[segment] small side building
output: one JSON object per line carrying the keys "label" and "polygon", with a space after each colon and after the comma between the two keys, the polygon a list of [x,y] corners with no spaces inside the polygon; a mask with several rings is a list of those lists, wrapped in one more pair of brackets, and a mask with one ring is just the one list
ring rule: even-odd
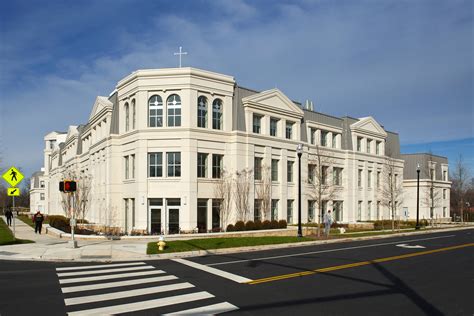
{"label": "small side building", "polygon": [[46,188],[46,182],[44,176],[44,168],[41,168],[41,171],[34,172],[31,178],[30,197],[30,212],[35,214],[38,210],[42,213],[46,212],[45,211],[46,201],[46,191],[45,186]]}

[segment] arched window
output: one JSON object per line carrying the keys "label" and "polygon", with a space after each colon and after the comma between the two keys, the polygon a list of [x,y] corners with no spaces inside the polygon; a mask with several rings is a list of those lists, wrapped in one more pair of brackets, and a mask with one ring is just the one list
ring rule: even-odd
{"label": "arched window", "polygon": [[136,127],[136,103],[134,98],[131,103],[132,105],[132,129],[135,129]]}
{"label": "arched window", "polygon": [[198,127],[203,127],[205,128],[207,124],[207,98],[204,96],[200,96],[198,99],[198,123]]}
{"label": "arched window", "polygon": [[154,95],[149,99],[148,106],[148,113],[149,111],[148,117],[149,115],[148,126],[151,127],[162,127],[163,125],[163,105],[162,98],[158,95]]}
{"label": "arched window", "polygon": [[129,106],[128,102],[126,102],[124,107],[125,113],[125,132],[129,131]]}
{"label": "arched window", "polygon": [[179,96],[179,95],[174,94],[169,96],[167,100],[168,122],[168,126],[181,126],[181,100]]}
{"label": "arched window", "polygon": [[215,99],[213,102],[213,117],[212,119],[213,123],[212,125],[213,129],[222,129],[222,100],[220,99]]}

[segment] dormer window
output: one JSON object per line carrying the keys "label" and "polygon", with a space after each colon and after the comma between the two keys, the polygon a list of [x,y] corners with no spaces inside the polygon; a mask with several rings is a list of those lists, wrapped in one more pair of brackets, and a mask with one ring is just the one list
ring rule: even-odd
{"label": "dormer window", "polygon": [[148,126],[151,127],[162,127],[163,125],[163,104],[162,99],[159,95],[155,95],[150,98],[148,103],[149,113],[149,121]]}
{"label": "dormer window", "polygon": [[207,108],[208,102],[206,97],[204,96],[200,96],[198,99],[198,127],[202,127],[203,128],[207,127]]}
{"label": "dormer window", "polygon": [[175,127],[181,126],[181,101],[180,96],[176,94],[173,94],[168,97],[167,101],[168,119],[168,127],[170,127],[177,126]]}

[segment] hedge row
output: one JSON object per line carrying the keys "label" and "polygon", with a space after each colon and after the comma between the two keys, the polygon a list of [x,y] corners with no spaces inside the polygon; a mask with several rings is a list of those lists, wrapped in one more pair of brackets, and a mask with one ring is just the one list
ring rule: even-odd
{"label": "hedge row", "polygon": [[282,220],[278,221],[274,220],[271,221],[267,220],[263,221],[257,220],[255,221],[248,221],[245,223],[242,221],[238,221],[234,224],[236,225],[230,224],[228,225],[226,230],[227,232],[240,231],[262,230],[263,229],[283,229],[287,227],[287,223],[286,220]]}
{"label": "hedge row", "polygon": [[[58,215],[49,215],[48,217],[49,225],[66,233],[71,233],[71,228],[69,224],[70,219],[69,219],[64,216]],[[76,226],[75,231],[76,234],[89,235],[95,234],[95,232],[85,229]],[[87,223],[87,221],[77,220],[77,223]]]}

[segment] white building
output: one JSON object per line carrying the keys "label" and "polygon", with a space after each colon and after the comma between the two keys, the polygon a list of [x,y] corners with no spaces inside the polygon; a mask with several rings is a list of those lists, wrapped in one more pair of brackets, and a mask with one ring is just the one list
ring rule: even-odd
{"label": "white building", "polygon": [[[322,205],[323,210],[333,209],[338,222],[351,222],[390,218],[391,214],[380,193],[387,164],[391,163],[395,184],[402,186],[404,173],[404,162],[400,154],[398,134],[386,130],[371,117],[357,119],[349,117],[339,118],[313,111],[311,102],[304,106],[291,100],[277,89],[259,92],[239,87],[233,77],[194,68],[167,69],[138,70],[119,81],[110,97],[97,96],[87,124],[69,127],[68,133],[52,132],[45,137],[44,168],[47,214],[63,214],[58,183],[73,172],[78,179],[90,178],[92,187],[87,218],[91,222],[121,227],[125,231],[144,230],[150,233],[176,233],[179,229],[207,231],[222,225],[219,215],[219,201],[214,190],[224,170],[231,174],[245,169],[254,171],[249,195],[250,213],[249,219],[284,219],[296,224],[298,205],[298,160],[296,149],[301,142],[304,146],[302,158],[302,222],[317,221],[314,198],[314,186],[309,183],[314,176],[317,155],[324,158],[323,168],[326,182],[332,193]],[[266,165],[271,169],[271,212],[262,215],[256,190],[263,182],[259,179]],[[400,198],[396,204],[396,216],[401,216],[404,205],[412,210],[412,201]],[[227,223],[234,222],[238,216],[234,213]],[[414,212],[409,211],[409,217],[414,218]]]}
{"label": "white building", "polygon": [[44,213],[46,204],[46,183],[44,175],[44,168],[41,168],[41,171],[36,172],[32,175],[31,179],[30,190],[30,212],[35,213],[38,211]]}

